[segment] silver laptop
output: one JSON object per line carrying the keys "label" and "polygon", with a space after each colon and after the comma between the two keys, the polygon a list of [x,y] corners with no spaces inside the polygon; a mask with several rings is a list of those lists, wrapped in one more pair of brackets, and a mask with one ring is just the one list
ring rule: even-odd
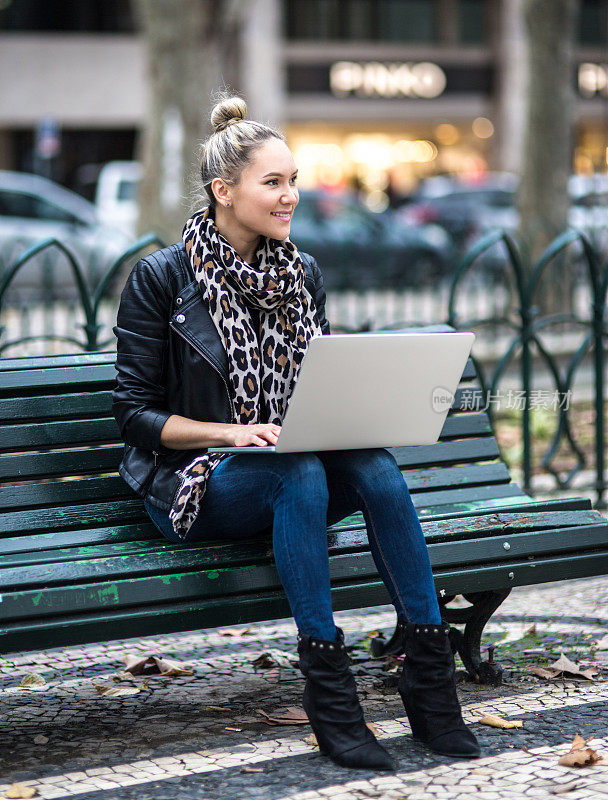
{"label": "silver laptop", "polygon": [[467,361],[475,337],[472,332],[434,333],[377,332],[369,334],[334,335],[317,337],[310,343],[275,446],[227,447],[210,447],[208,452],[251,453],[282,453],[433,444],[437,441]]}

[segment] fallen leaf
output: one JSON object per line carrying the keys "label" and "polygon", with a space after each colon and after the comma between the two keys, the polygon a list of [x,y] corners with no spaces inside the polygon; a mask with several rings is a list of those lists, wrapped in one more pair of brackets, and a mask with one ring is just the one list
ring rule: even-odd
{"label": "fallen leaf", "polygon": [[317,746],[318,748],[318,742],[316,737],[314,733],[305,736],[303,740],[303,741],[308,744],[312,746]]}
{"label": "fallen leaf", "polygon": [[224,707],[214,706],[205,706],[204,710],[208,712],[215,712],[219,713],[230,712],[232,711],[232,709]]}
{"label": "fallen leaf", "polygon": [[159,674],[163,676],[173,676],[194,675],[193,671],[187,668],[180,662],[151,655],[147,656],[142,656],[138,654],[126,654],[122,659],[126,665],[125,672],[135,675],[146,674],[146,675]]}
{"label": "fallen leaf", "polygon": [[45,744],[49,742],[49,737],[39,734],[34,737],[33,742],[36,744]]}
{"label": "fallen leaf", "polygon": [[365,636],[371,638],[377,638],[381,636],[382,635],[380,631],[376,630],[372,630],[365,633]]}
{"label": "fallen leaf", "polygon": [[588,740],[583,737],[578,733],[577,733],[571,745],[570,751],[582,749],[586,746]]}
{"label": "fallen leaf", "polygon": [[129,672],[123,672],[119,673],[111,674],[112,679],[116,682],[122,682],[127,681],[132,683],[136,681],[136,676],[135,676]]}
{"label": "fallen leaf", "polygon": [[[41,687],[46,685],[46,681],[43,676],[35,673],[31,673],[25,675],[22,679],[20,685],[23,688],[36,688]],[[14,784],[20,786],[22,784]]]}
{"label": "fallen leaf", "polygon": [[255,670],[260,669],[268,669],[273,668],[278,666],[277,662],[267,653],[263,653],[258,657],[251,662],[251,663]]}
{"label": "fallen leaf", "polygon": [[584,739],[581,735],[577,733],[571,745],[571,750],[557,761],[559,765],[571,767],[579,767],[590,766],[601,762],[603,757],[591,748],[585,747],[589,740]]}
{"label": "fallen leaf", "polygon": [[503,729],[508,729],[523,728],[523,721],[519,720],[506,720],[495,715],[478,712],[481,716],[480,723],[496,728]]}
{"label": "fallen leaf", "polygon": [[220,635],[225,636],[239,637],[243,635],[249,631],[249,628],[235,628],[229,627],[231,628],[227,628],[219,629],[218,632]]}
{"label": "fallen leaf", "polygon": [[141,689],[137,687],[121,687],[107,686],[100,684],[93,684],[94,687],[101,696],[108,697],[114,697],[134,695],[139,693]]}
{"label": "fallen leaf", "polygon": [[225,730],[230,731],[237,732],[241,732],[242,730],[243,729],[239,728],[227,726],[226,725]]}
{"label": "fallen leaf", "polygon": [[30,798],[36,795],[37,790],[33,787],[18,783],[14,783],[5,790],[5,797],[8,798],[15,799]]}
{"label": "fallen leaf", "polygon": [[262,716],[265,723],[271,725],[293,725],[308,724],[309,721],[305,711],[301,708],[294,707],[290,707],[282,711],[279,711],[272,715],[261,709],[256,709],[256,713]]}
{"label": "fallen leaf", "polygon": [[536,623],[534,623],[526,630],[524,635],[527,636],[536,636],[537,634],[537,628]]}
{"label": "fallen leaf", "polygon": [[264,769],[260,768],[247,766],[243,766],[240,771],[244,773],[262,773]]}
{"label": "fallen leaf", "polygon": [[574,781],[565,784],[559,785],[552,789],[551,793],[555,795],[560,795],[568,793],[575,790],[580,786],[580,782]]}
{"label": "fallen leaf", "polygon": [[608,650],[608,634],[606,634],[603,638],[599,640],[595,643],[595,647],[597,650],[604,651]]}
{"label": "fallen leaf", "polygon": [[543,668],[533,668],[531,671],[540,677],[551,680],[562,675],[567,675],[573,677],[581,677],[590,680],[594,680],[594,676],[598,673],[598,669],[594,667],[589,667],[585,669],[581,669],[578,665],[567,658],[563,652],[560,652],[560,657],[545,669]]}
{"label": "fallen leaf", "polygon": [[562,757],[558,760],[558,765],[573,767],[580,767],[593,765],[602,761],[602,756],[590,748],[573,750]]}

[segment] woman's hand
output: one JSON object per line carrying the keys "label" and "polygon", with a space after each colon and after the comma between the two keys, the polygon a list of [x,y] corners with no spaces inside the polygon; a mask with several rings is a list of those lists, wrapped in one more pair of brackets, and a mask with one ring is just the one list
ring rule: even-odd
{"label": "woman's hand", "polygon": [[244,425],[234,424],[230,426],[232,437],[232,446],[238,447],[247,446],[262,446],[275,445],[281,430],[281,426],[274,424],[246,424]]}

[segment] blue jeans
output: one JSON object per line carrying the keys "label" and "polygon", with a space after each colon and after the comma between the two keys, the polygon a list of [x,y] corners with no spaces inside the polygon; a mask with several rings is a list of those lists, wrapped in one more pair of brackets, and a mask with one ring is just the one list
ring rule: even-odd
{"label": "blue jeans", "polygon": [[[411,622],[437,624],[441,621],[428,554],[421,527],[406,484],[392,455],[382,448],[293,454],[236,454],[225,457],[211,474],[198,516],[188,532],[186,543],[210,540],[242,540],[272,527],[274,559],[299,631],[315,637],[333,640],[336,635],[331,606],[327,527],[358,511],[363,512],[370,547],[377,569],[387,588],[398,615]],[[153,522],[170,541],[179,542],[166,512],[146,502],[146,509]]]}

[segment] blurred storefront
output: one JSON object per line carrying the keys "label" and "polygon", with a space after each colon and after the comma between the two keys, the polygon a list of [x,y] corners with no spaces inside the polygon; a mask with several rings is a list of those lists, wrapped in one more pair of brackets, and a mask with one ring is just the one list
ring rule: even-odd
{"label": "blurred storefront", "polygon": [[[521,32],[514,21],[519,0],[251,0],[245,3],[237,74],[228,80],[248,98],[251,115],[277,123],[285,129],[299,166],[302,186],[353,187],[362,189],[372,207],[382,208],[392,197],[410,192],[421,178],[440,173],[460,173],[473,179],[489,170],[517,169],[519,148],[517,134],[524,89],[521,79]],[[7,77],[0,89],[0,168],[35,170],[36,132],[42,120],[51,118],[60,130],[61,146],[53,164],[53,177],[83,192],[94,177],[95,166],[112,159],[134,158],[137,130],[144,113],[146,95],[143,49],[136,35],[128,0],[87,0],[39,3],[34,0],[0,0],[0,71]],[[588,173],[607,170],[608,147],[608,0],[582,0],[577,61],[578,120],[572,170]]]}

